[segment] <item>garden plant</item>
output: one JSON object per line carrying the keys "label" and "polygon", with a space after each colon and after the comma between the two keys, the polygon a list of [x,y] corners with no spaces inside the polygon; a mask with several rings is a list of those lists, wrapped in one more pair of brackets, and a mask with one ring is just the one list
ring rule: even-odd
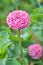
{"label": "garden plant", "polygon": [[43,65],[43,0],[26,0],[28,1],[24,0],[0,0],[0,65]]}

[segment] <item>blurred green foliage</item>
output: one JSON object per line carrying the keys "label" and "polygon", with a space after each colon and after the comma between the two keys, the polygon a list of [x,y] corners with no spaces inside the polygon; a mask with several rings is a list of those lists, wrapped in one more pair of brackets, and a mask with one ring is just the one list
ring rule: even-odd
{"label": "blurred green foliage", "polygon": [[[23,65],[29,65],[27,64],[32,62],[36,65],[43,65],[43,58],[41,61],[41,59],[36,61],[36,60],[31,59],[26,53],[27,53],[26,50],[27,49],[29,45],[36,43],[38,43],[42,44],[42,48],[43,46],[43,0],[0,0],[0,65],[20,65],[22,64]],[[14,11],[12,10],[16,10],[17,9],[24,10],[28,12],[30,16],[31,22],[30,21],[30,26],[29,27],[24,29],[25,30],[21,30],[21,32],[22,46],[24,51],[23,52],[23,62],[22,60],[21,64],[20,64],[20,60],[19,62],[18,58],[20,55],[20,47],[18,41],[17,32],[16,34],[17,31],[11,29],[7,26],[6,22],[6,18],[9,12]]]}

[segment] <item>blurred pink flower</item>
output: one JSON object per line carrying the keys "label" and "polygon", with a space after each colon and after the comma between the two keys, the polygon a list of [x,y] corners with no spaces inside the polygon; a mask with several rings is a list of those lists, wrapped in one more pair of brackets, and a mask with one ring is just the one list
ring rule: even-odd
{"label": "blurred pink flower", "polygon": [[42,55],[42,48],[40,44],[32,44],[34,45],[30,45],[28,48],[29,52],[29,55],[32,57],[30,58],[36,59],[40,59]]}
{"label": "blurred pink flower", "polygon": [[7,20],[6,21],[10,28],[15,29],[22,29],[26,27],[27,27],[27,26],[30,22],[30,17],[27,12],[21,10],[17,10],[15,11],[14,11],[8,14],[10,15],[7,16]]}

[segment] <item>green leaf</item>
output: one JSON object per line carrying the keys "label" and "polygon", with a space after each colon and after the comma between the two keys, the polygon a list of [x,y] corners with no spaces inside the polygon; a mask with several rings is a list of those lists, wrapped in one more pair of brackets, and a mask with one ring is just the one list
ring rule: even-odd
{"label": "green leaf", "polygon": [[28,65],[28,60],[25,58],[23,58],[22,63],[22,65]]}
{"label": "green leaf", "polygon": [[16,43],[12,44],[12,46],[7,50],[9,51],[8,54],[8,58],[19,58],[20,56],[20,44],[19,43]]}
{"label": "green leaf", "polygon": [[6,65],[6,62],[7,58],[3,58],[5,59],[0,59],[0,65]]}
{"label": "green leaf", "polygon": [[43,63],[40,59],[39,61],[34,64],[36,65],[43,65]]}
{"label": "green leaf", "polygon": [[15,59],[9,59],[11,60],[7,60],[6,65],[21,65],[19,61]]}
{"label": "green leaf", "polygon": [[2,54],[4,54],[10,44],[4,44],[1,49]]}
{"label": "green leaf", "polygon": [[10,34],[9,37],[11,41],[18,41],[18,39],[14,34]]}
{"label": "green leaf", "polygon": [[0,48],[5,44],[9,44],[10,42],[8,33],[1,31],[0,34]]}
{"label": "green leaf", "polygon": [[20,57],[20,44],[19,43],[15,43],[15,57]]}
{"label": "green leaf", "polygon": [[8,46],[11,45],[11,40],[10,42],[8,33],[4,32],[6,31],[1,31],[0,34],[0,59],[2,59],[6,57],[7,53]]}
{"label": "green leaf", "polygon": [[41,30],[37,31],[33,34],[35,34],[35,37],[36,35],[38,39],[42,42],[43,42],[43,32],[42,34],[43,31],[39,31]]}

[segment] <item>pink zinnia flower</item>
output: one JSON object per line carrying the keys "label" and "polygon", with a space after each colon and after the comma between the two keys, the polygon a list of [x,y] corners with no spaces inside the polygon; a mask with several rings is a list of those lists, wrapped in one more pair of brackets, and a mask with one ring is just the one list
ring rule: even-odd
{"label": "pink zinnia flower", "polygon": [[29,53],[30,56],[34,59],[40,59],[42,55],[42,48],[40,44],[35,44],[31,45],[28,47]]}
{"label": "pink zinnia flower", "polygon": [[27,26],[30,22],[30,17],[27,12],[21,10],[17,10],[15,11],[14,11],[8,14],[10,15],[7,16],[7,20],[6,21],[10,28],[15,29],[22,29],[26,27],[27,27]]}

